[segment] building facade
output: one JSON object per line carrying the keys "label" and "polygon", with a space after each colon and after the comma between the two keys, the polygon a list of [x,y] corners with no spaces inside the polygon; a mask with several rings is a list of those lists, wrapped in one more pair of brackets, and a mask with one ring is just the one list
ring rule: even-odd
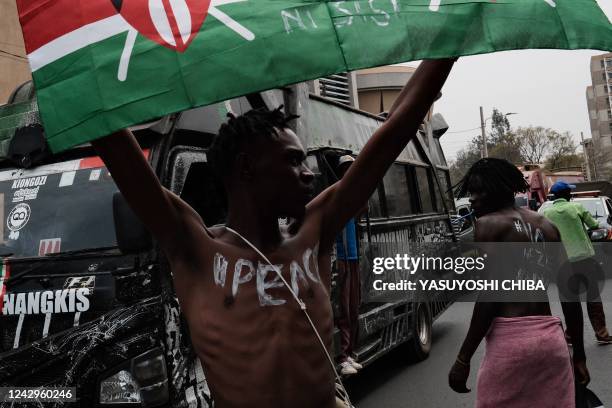
{"label": "building facade", "polygon": [[403,88],[417,68],[407,66],[384,66],[333,75],[308,82],[310,92],[334,101],[377,115],[388,112]]}
{"label": "building facade", "polygon": [[13,91],[17,86],[31,78],[30,72],[28,64],[21,30],[18,19],[16,4],[14,0],[0,0],[0,105],[5,104]]}
{"label": "building facade", "polygon": [[360,70],[356,72],[356,85],[358,96],[359,108],[370,113],[377,114],[388,112],[400,93],[402,89],[414,72],[415,68],[407,66],[385,66],[375,68]]}
{"label": "building facade", "polygon": [[602,55],[592,56],[590,64],[590,69],[592,82],[591,86],[587,87],[586,93],[589,115],[592,139],[589,143],[591,144],[590,149],[586,150],[591,152],[589,159],[593,176],[599,179],[609,180],[612,179],[612,53],[607,53]]}

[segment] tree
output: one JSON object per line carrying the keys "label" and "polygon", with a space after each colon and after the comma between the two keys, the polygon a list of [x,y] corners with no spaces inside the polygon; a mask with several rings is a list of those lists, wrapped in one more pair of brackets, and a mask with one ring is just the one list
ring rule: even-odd
{"label": "tree", "polygon": [[493,112],[491,118],[491,131],[490,135],[489,140],[492,144],[497,144],[504,141],[503,140],[506,134],[510,132],[511,128],[510,123],[506,115],[500,111],[496,108],[493,108]]}
{"label": "tree", "polygon": [[451,182],[453,186],[459,182],[465,175],[470,167],[481,158],[481,147],[482,145],[480,137],[476,136],[472,140],[465,148],[458,151],[456,158],[451,164],[449,168]]}
{"label": "tree", "polygon": [[491,131],[487,141],[487,146],[489,157],[502,158],[516,164],[523,163],[523,158],[520,149],[520,142],[517,138],[515,133],[512,132],[509,120],[505,114],[494,107],[491,119]]}
{"label": "tree", "polygon": [[[494,107],[492,117],[491,130],[487,138],[487,148],[489,157],[502,158],[518,165],[523,162],[520,150],[520,141],[512,131],[510,124],[506,116]],[[478,160],[481,158],[482,144],[482,138],[480,135],[474,137],[468,146],[458,152],[455,161],[451,163],[450,169],[451,181],[454,185],[466,174],[468,169]]]}
{"label": "tree", "polygon": [[[549,154],[547,158],[546,167],[551,170],[566,167],[572,167],[567,164],[576,162],[576,152],[577,146],[573,139],[572,135],[568,132],[561,134],[553,130],[549,137],[550,143]],[[581,163],[577,165],[583,164]]]}
{"label": "tree", "polygon": [[612,163],[612,151],[604,146],[602,146],[602,139],[588,139],[586,144],[583,146],[588,154],[589,158],[591,180],[612,180],[612,173],[610,163]]}
{"label": "tree", "polygon": [[551,135],[555,132],[551,129],[546,129],[540,126],[535,127],[531,126],[526,128],[520,127],[516,130],[516,135],[519,141],[519,149],[522,157],[526,163],[531,163],[536,164],[541,163],[544,159],[546,154],[550,148],[551,142]]}
{"label": "tree", "polygon": [[501,158],[515,164],[520,164],[524,162],[524,159],[521,153],[521,142],[515,133],[509,131],[499,137],[496,142],[489,148],[489,157]]}

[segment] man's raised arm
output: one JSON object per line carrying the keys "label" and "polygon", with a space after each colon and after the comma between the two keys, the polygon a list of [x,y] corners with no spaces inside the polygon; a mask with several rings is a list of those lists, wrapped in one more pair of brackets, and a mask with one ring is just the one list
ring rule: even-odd
{"label": "man's raised arm", "polygon": [[123,130],[93,142],[92,143],[109,170],[116,184],[130,206],[167,253],[170,256],[174,251],[180,229],[183,224],[179,211],[170,192],[164,189],[143,154],[135,138],[129,130]]}
{"label": "man's raised arm", "polygon": [[401,92],[390,112],[387,120],[372,136],[342,179],[328,191],[329,196],[324,198],[323,216],[322,249],[332,244],[335,236],[349,219],[365,204],[380,182],[387,170],[411,139],[415,137],[418,128],[445,82],[455,60],[453,59],[423,61]]}

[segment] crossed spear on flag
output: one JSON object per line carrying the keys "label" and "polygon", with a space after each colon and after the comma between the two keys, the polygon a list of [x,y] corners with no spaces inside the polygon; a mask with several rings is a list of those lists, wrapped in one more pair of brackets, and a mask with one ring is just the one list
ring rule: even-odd
{"label": "crossed spear on flag", "polygon": [[[185,50],[195,35],[203,21],[194,22],[190,8],[185,0],[170,0],[169,2],[161,0],[148,0],[149,15],[157,34],[163,42],[156,40],[165,46],[181,51]],[[249,42],[256,38],[253,33],[228,15],[220,10],[217,6],[246,1],[249,0],[210,0],[208,10],[204,10],[204,15],[208,13]],[[128,33],[123,51],[120,60],[118,72],[118,79],[124,82],[127,78],[129,63],[138,33],[138,28],[131,24],[128,29]],[[123,0],[111,0],[119,12],[122,7]],[[173,19],[169,19],[169,10],[173,14]]]}

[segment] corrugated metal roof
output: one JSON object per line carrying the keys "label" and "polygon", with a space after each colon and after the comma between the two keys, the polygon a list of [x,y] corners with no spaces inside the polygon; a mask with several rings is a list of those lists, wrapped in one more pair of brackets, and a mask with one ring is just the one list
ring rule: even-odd
{"label": "corrugated metal roof", "polygon": [[40,124],[40,118],[37,103],[35,99],[14,104],[0,106],[0,157],[5,157],[7,156],[9,144],[17,129],[26,126],[36,124]]}
{"label": "corrugated metal roof", "polygon": [[[329,103],[318,98],[311,97],[307,107],[307,115],[306,134],[302,136],[306,145],[309,150],[324,148],[350,149],[355,155],[359,153],[372,135],[383,123],[383,119],[375,116]],[[425,160],[418,151],[414,141],[411,141],[398,157],[396,161],[423,165],[427,165]]]}

